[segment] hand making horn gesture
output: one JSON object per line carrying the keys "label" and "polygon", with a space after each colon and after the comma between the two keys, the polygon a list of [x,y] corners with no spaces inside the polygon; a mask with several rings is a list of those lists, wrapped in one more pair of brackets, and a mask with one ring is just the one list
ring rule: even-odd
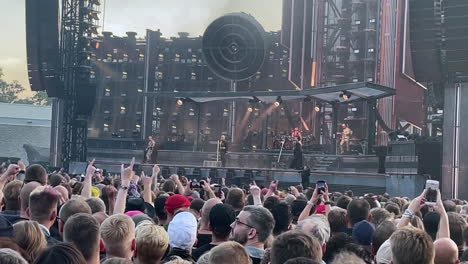
{"label": "hand making horn gesture", "polygon": [[133,168],[135,163],[135,158],[133,157],[131,161],[129,166],[125,168],[123,163],[121,166],[121,175],[122,185],[128,186],[130,183],[134,174],[133,172]]}

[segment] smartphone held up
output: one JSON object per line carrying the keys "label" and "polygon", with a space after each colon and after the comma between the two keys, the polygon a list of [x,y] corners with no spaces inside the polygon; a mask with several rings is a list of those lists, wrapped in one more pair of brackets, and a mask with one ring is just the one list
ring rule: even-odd
{"label": "smartphone held up", "polygon": [[426,192],[425,196],[426,200],[426,204],[430,206],[434,206],[437,202],[437,196],[439,188],[439,181],[431,180],[427,180],[426,183]]}

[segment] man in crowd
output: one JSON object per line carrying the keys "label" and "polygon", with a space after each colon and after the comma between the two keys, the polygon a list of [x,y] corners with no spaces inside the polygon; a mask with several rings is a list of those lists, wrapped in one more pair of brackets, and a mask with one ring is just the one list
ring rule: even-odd
{"label": "man in crowd", "polygon": [[51,236],[50,229],[53,225],[56,220],[57,216],[57,206],[59,201],[60,195],[53,187],[38,186],[31,193],[29,199],[29,209],[28,211],[29,219],[33,221],[37,221],[42,229],[45,236],[47,240],[47,244],[50,245],[58,244],[60,242]]}
{"label": "man in crowd", "polygon": [[236,217],[234,209],[230,205],[221,203],[215,205],[211,210],[209,217],[209,227],[212,233],[212,239],[210,243],[202,246],[193,251],[192,255],[194,258],[196,260],[205,253],[209,251],[216,246],[224,242],[228,241],[231,230],[231,225],[235,220]]}
{"label": "man in crowd", "polygon": [[201,211],[201,216],[199,228],[197,236],[197,247],[201,247],[210,243],[212,239],[212,232],[210,226],[210,213],[213,207],[218,204],[222,203],[222,201],[218,198],[212,198],[208,200],[204,203],[204,204]]}
{"label": "man in crowd", "polygon": [[243,191],[239,188],[233,188],[231,189],[230,189],[227,195],[225,203],[231,205],[234,209],[236,211],[236,215],[238,215],[245,205],[245,195]]}
{"label": "man in crowd", "polygon": [[449,238],[443,238],[439,239],[434,242],[435,254],[434,264],[457,264],[460,262],[458,256],[458,248],[455,242],[454,242]]}
{"label": "man in crowd", "polygon": [[100,229],[101,236],[103,241],[106,253],[106,258],[118,257],[123,258],[130,260],[132,259],[134,252],[136,248],[135,235],[135,225],[133,221],[129,216],[122,214],[117,214],[111,216],[104,221],[101,226]]}
{"label": "man in crowd", "polygon": [[370,206],[368,202],[364,199],[354,199],[348,204],[347,211],[347,228],[345,232],[346,233],[351,236],[352,234],[353,228],[355,224],[364,220],[370,220]]}
{"label": "man in crowd", "polygon": [[271,255],[270,264],[282,264],[290,259],[300,257],[304,257],[308,259],[311,259],[317,263],[320,263],[322,259],[322,248],[320,244],[317,239],[312,237],[308,235],[303,232],[297,230],[284,233],[276,238],[271,249]]}
{"label": "man in crowd", "polygon": [[11,222],[14,223],[20,220],[20,198],[19,200],[21,190],[23,183],[18,180],[14,180],[5,185],[3,190],[4,196],[4,211],[0,212],[0,215],[6,218]]}
{"label": "man in crowd", "polygon": [[235,221],[231,224],[232,230],[231,235],[231,239],[245,246],[254,264],[260,263],[264,256],[264,247],[266,241],[272,233],[275,224],[273,216],[266,208],[258,206],[246,206],[239,214]]}
{"label": "man in crowd", "polygon": [[63,230],[64,226],[69,218],[74,215],[80,213],[84,213],[90,215],[91,215],[91,209],[87,203],[82,199],[80,198],[76,198],[78,199],[73,199],[66,202],[61,208],[59,214],[59,231],[62,236],[63,234]]}
{"label": "man in crowd", "polygon": [[147,221],[139,224],[136,229],[136,248],[134,258],[134,264],[159,264],[166,252],[169,246],[169,238],[167,233],[163,227],[155,225],[154,223]]}
{"label": "man in crowd", "polygon": [[63,234],[64,242],[71,242],[80,250],[87,262],[87,264],[100,264],[100,257],[99,253],[100,247],[100,234],[99,229],[100,227],[98,221],[89,214],[85,213],[77,213],[70,217],[67,221],[64,227]]}
{"label": "man in crowd", "polygon": [[24,183],[34,182],[33,181],[40,183],[42,185],[46,185],[48,181],[46,180],[48,179],[47,172],[41,165],[35,164],[30,166],[26,169]]}
{"label": "man in crowd", "polygon": [[430,237],[427,233],[419,229],[414,228],[410,227],[406,227],[397,231],[391,236],[390,240],[393,264],[412,264],[416,263],[421,264],[432,264],[434,260],[434,246]]}

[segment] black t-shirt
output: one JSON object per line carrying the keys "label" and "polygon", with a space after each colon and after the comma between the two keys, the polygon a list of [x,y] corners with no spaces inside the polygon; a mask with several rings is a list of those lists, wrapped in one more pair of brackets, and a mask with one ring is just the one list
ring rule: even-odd
{"label": "black t-shirt", "polygon": [[197,248],[192,251],[192,256],[196,261],[204,254],[209,251],[216,246],[210,243]]}
{"label": "black t-shirt", "polygon": [[197,240],[196,247],[199,248],[210,243],[211,243],[212,239],[212,235],[210,234],[198,234],[197,236]]}
{"label": "black t-shirt", "polygon": [[258,258],[250,257],[252,261],[252,264],[260,264],[262,260],[263,259]]}

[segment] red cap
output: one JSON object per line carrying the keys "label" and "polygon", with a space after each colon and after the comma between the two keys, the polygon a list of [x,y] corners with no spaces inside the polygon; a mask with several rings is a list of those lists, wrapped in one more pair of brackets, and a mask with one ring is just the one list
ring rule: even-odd
{"label": "red cap", "polygon": [[171,196],[167,199],[165,203],[165,207],[168,213],[173,214],[177,209],[186,207],[190,207],[191,203],[186,197],[182,195],[177,194],[172,196]]}

